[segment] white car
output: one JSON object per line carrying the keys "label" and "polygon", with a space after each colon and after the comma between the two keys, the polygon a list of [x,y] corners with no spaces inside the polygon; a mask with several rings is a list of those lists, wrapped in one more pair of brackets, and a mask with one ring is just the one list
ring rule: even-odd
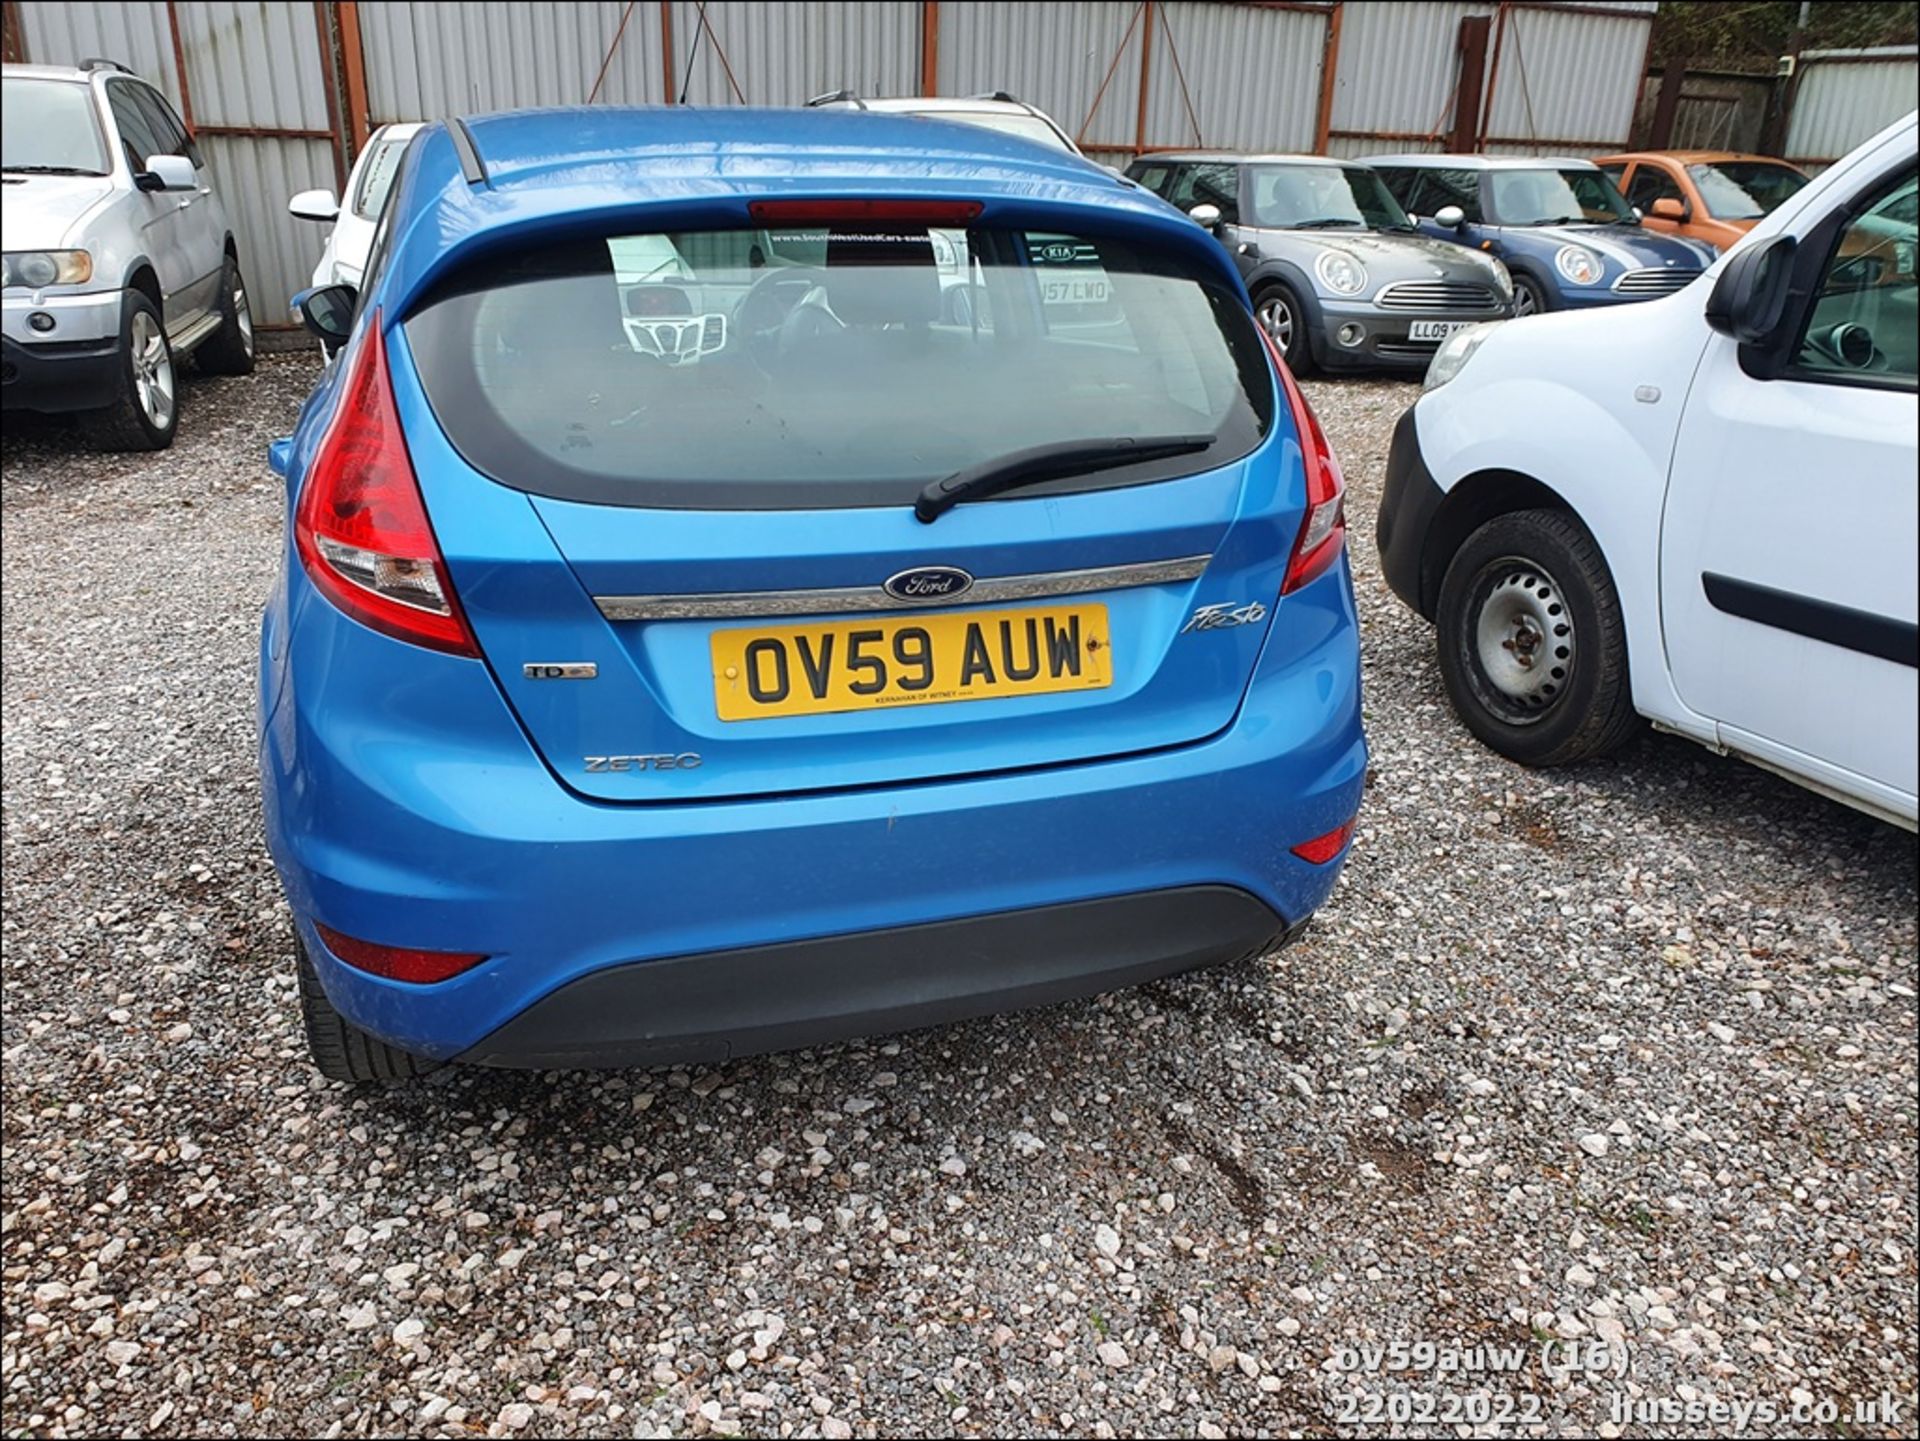
{"label": "white car", "polygon": [[424,126],[410,122],[385,125],[376,130],[363,148],[349,176],[347,186],[347,202],[344,208],[329,189],[315,189],[296,194],[289,203],[289,212],[297,218],[333,224],[311,279],[315,288],[343,283],[357,287],[364,273],[376,226],[407,144]]}
{"label": "white car", "polygon": [[808,100],[808,108],[842,108],[879,113],[917,115],[978,126],[1080,156],[1078,146],[1048,114],[1002,91],[970,97],[930,97],[862,98],[847,89]]}
{"label": "white car", "polygon": [[1481,740],[1522,763],[1546,766],[1600,755],[1630,736],[1639,716],[1909,828],[1916,827],[1917,474],[1916,375],[1920,373],[1920,304],[1916,273],[1916,118],[1909,115],[1854,152],[1772,213],[1690,287],[1664,299],[1602,312],[1561,312],[1458,333],[1435,355],[1424,394],[1396,428],[1377,531],[1383,569],[1395,593],[1436,624],[1440,667],[1453,706]]}

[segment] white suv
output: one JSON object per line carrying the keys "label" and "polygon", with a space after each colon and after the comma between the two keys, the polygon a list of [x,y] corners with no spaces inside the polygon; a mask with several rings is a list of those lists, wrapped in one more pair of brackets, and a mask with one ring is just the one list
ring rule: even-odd
{"label": "white suv", "polygon": [[82,413],[90,438],[107,450],[153,450],[171,444],[179,416],[176,362],[191,352],[205,371],[245,375],[255,360],[252,320],[231,224],[207,180],[200,150],[161,93],[113,61],[89,61],[83,68],[7,65],[0,73],[4,110],[0,147],[5,193],[0,222],[4,243],[4,408]]}
{"label": "white suv", "polygon": [[1917,378],[1920,368],[1915,116],[1872,139],[1773,212],[1691,286],[1667,298],[1621,309],[1556,313],[1458,333],[1434,357],[1423,398],[1399,422],[1377,529],[1383,568],[1393,590],[1436,624],[1440,668],[1453,705],[1476,736],[1514,759],[1537,766],[1587,759],[1622,742],[1639,716],[1913,829],[1916,819],[1917,723]]}

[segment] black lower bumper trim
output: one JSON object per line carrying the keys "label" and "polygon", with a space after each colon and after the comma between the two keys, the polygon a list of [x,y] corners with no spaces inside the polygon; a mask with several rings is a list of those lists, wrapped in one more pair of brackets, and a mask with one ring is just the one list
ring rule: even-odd
{"label": "black lower bumper trim", "polygon": [[1432,619],[1432,602],[1423,583],[1429,535],[1445,497],[1426,465],[1419,449],[1415,407],[1409,407],[1394,428],[1376,527],[1376,541],[1383,575],[1394,594],[1426,618]]}
{"label": "black lower bumper trim", "polygon": [[1259,899],[1231,887],[1201,885],[890,929],[621,965],[582,977],[537,1002],[458,1058],[465,1063],[528,1068],[706,1063],[860,1036],[889,1033],[1082,997],[1262,951],[1296,932]]}
{"label": "black lower bumper trim", "polygon": [[6,408],[58,413],[99,408],[111,403],[120,382],[121,362],[117,341],[24,345],[6,338],[0,346],[0,392]]}

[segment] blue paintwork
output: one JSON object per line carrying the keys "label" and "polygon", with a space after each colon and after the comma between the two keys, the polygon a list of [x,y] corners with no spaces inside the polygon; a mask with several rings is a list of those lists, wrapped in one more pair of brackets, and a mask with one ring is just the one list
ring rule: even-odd
{"label": "blue paintwork", "polygon": [[[493,665],[410,646],[349,620],[311,586],[288,536],[261,632],[261,760],[268,841],[330,1000],[354,1023],[404,1048],[441,1059],[458,1054],[552,989],[606,965],[1194,884],[1234,884],[1298,922],[1322,904],[1341,867],[1300,862],[1288,847],[1335,828],[1357,808],[1367,758],[1360,720],[1357,623],[1346,561],[1284,600],[1278,582],[1305,504],[1299,442],[1284,403],[1264,444],[1244,460],[1182,479],[1124,489],[964,505],[927,528],[905,506],[787,513],[637,510],[539,499],[489,481],[462,462],[431,417],[397,316],[459,253],[618,215],[643,229],[745,223],[749,197],[907,195],[982,200],[986,221],[1139,236],[1240,283],[1211,236],[1108,173],[987,132],[856,113],[591,109],[472,121],[492,188],[468,187],[444,129],[427,131],[397,189],[392,260],[363,306],[354,345],[381,316],[396,402],[428,509],[462,602]],[[721,726],[713,717],[705,622],[609,624],[591,607],[591,594],[868,585],[912,563],[958,564],[986,576],[1199,554],[1217,557],[1195,582],[1097,595],[1129,643],[1109,691]],[[430,988],[381,981],[337,962],[317,942],[313,921],[374,941],[490,955],[476,970]],[[274,466],[287,477],[289,515],[348,366],[336,361],[324,375]],[[584,754],[681,750],[707,755],[699,769],[589,776]],[[1264,600],[1268,623],[1181,637],[1180,624],[1198,603]],[[521,681],[516,659],[597,660],[602,676],[588,685]]]}

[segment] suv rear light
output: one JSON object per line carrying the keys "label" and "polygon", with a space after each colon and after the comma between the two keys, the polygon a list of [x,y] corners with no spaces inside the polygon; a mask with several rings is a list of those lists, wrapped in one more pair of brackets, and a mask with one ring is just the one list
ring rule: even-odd
{"label": "suv rear light", "polygon": [[432,531],[398,421],[378,316],[351,359],[338,414],[321,440],[302,489],[295,520],[295,539],[304,567],[318,589],[339,609],[361,622],[396,639],[457,655],[478,657],[479,649],[459,608],[443,558]]}
{"label": "suv rear light", "polygon": [[1307,510],[1293,548],[1281,590],[1283,596],[1303,586],[1328,570],[1343,552],[1345,533],[1344,504],[1344,477],[1322,427],[1270,336],[1261,329],[1294,418],[1302,450],[1307,492]]}
{"label": "suv rear light", "polygon": [[1298,844],[1291,848],[1293,854],[1313,864],[1325,864],[1340,854],[1350,840],[1355,828],[1357,817],[1349,819],[1337,828],[1320,836]]}
{"label": "suv rear light", "polygon": [[484,954],[443,952],[383,945],[350,937],[315,922],[315,928],[329,952],[348,966],[382,978],[417,984],[430,984],[448,979],[471,968],[487,958]]}

